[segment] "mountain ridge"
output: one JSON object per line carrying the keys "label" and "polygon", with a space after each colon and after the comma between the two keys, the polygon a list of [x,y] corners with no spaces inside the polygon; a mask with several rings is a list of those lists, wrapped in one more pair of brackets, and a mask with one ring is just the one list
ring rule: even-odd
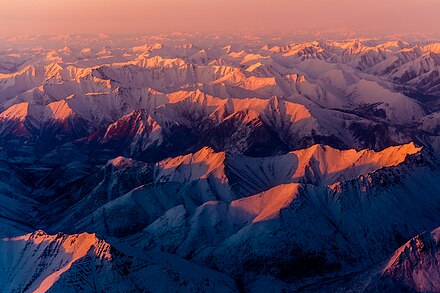
{"label": "mountain ridge", "polygon": [[308,36],[282,37],[247,35],[163,34],[159,36],[123,36],[117,37],[71,36],[0,39],[11,47],[0,51],[0,256],[0,286],[7,292],[177,291],[182,292],[312,292],[439,291],[437,271],[440,198],[439,79],[440,61],[439,42],[425,38],[401,37],[335,39],[321,35],[310,41]]}

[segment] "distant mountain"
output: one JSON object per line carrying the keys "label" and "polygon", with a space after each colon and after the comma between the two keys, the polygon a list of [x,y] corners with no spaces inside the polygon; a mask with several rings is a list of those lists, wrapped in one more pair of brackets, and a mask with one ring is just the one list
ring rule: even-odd
{"label": "distant mountain", "polygon": [[221,35],[164,34],[152,37],[127,37],[99,39],[92,36],[44,37],[3,40],[11,48],[0,51],[0,272],[0,288],[5,292],[119,292],[123,291],[172,292],[440,292],[438,260],[438,228],[440,224],[440,43],[422,38],[368,38],[306,41],[299,35],[296,39]]}

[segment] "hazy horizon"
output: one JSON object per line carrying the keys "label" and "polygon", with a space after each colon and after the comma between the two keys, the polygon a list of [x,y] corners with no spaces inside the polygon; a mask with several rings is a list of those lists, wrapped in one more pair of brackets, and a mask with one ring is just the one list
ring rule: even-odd
{"label": "hazy horizon", "polygon": [[416,2],[408,0],[372,0],[368,1],[336,0],[293,1],[285,0],[272,1],[254,0],[213,0],[209,1],[193,0],[180,1],[172,0],[152,0],[148,1],[134,0],[117,1],[113,0],[66,0],[62,2],[55,0],[18,0],[12,1],[0,0],[4,7],[0,11],[0,36],[8,36],[20,34],[100,33],[110,33],[125,34],[169,32],[175,31],[196,32],[238,32],[249,31],[269,33],[338,29],[345,28],[358,32],[373,34],[388,34],[417,33],[440,34],[440,22],[436,14],[440,9],[440,0],[420,0]]}

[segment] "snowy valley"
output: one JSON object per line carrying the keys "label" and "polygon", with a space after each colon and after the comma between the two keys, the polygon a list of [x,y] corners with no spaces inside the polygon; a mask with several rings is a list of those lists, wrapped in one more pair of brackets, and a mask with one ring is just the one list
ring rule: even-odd
{"label": "snowy valley", "polygon": [[403,37],[304,40],[233,35],[194,35],[178,33],[158,36],[113,38],[106,36],[46,36],[0,40],[0,284],[1,292],[397,292],[440,292],[440,103],[440,42],[431,39]]}

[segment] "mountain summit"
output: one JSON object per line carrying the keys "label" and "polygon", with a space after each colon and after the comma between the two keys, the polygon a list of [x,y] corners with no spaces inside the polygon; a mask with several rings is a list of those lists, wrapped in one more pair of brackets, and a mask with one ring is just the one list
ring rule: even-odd
{"label": "mountain summit", "polygon": [[0,265],[0,287],[2,292],[298,292],[439,292],[440,160],[440,53],[438,43],[433,40],[397,37],[304,41],[299,34],[295,39],[231,35],[162,34],[154,37],[70,38],[67,48],[63,38],[47,37],[10,41],[11,48],[0,52]]}

